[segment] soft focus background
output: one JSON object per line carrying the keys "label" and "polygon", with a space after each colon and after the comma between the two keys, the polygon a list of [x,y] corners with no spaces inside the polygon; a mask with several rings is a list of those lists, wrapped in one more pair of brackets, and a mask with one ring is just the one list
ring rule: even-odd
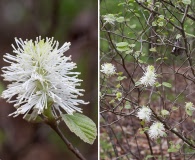
{"label": "soft focus background", "polygon": [[[72,55],[72,60],[78,64],[78,70],[82,73],[79,78],[83,79],[82,87],[86,90],[85,95],[83,99],[90,102],[90,104],[82,107],[85,115],[89,116],[97,124],[98,115],[97,114],[98,109],[97,104],[97,73],[98,51],[98,25],[97,18],[98,14],[97,10],[98,2],[97,0],[85,0],[83,1],[73,0],[0,0],[0,67],[7,65],[3,60],[3,55],[6,53],[12,53],[12,49],[11,44],[14,43],[14,37],[25,39],[34,39],[38,36],[47,37],[54,37],[54,39],[59,41],[61,45],[67,41],[71,41],[71,49],[64,55]],[[20,117],[14,118],[6,116],[10,113],[14,111],[12,104],[8,104],[2,99],[0,99],[1,108],[0,113],[0,159],[5,160],[61,160],[68,159],[66,160],[76,159],[74,155],[70,152],[54,131],[44,124],[32,124],[28,123]],[[72,133],[69,130],[66,126],[60,126],[68,138],[81,152],[88,160],[96,160],[98,152],[97,139],[93,145],[86,144]],[[8,85],[3,82],[1,76],[0,81],[0,93]]]}

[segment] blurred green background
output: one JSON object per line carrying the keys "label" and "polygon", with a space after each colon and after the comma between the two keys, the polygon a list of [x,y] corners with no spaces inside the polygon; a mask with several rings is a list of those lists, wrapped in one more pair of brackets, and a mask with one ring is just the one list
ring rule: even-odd
{"label": "blurred green background", "polygon": [[[71,0],[0,0],[0,54],[0,67],[8,65],[3,60],[3,55],[6,53],[12,53],[12,49],[11,44],[14,43],[14,37],[25,39],[34,39],[38,36],[45,37],[54,37],[54,39],[59,41],[60,45],[68,41],[72,43],[69,51],[64,54],[68,56],[72,54],[72,60],[78,64],[78,70],[82,74],[78,77],[84,80],[81,87],[85,89],[85,95],[83,99],[90,102],[90,105],[79,106],[83,108],[84,114],[91,118],[97,125],[98,117],[97,94],[98,42],[98,0],[85,0],[83,1]],[[23,120],[22,117],[13,118],[6,115],[14,111],[13,104],[6,103],[4,99],[0,99],[1,104],[0,119],[0,159],[5,160],[52,160],[77,159],[67,148],[53,130],[43,124],[30,124]],[[93,160],[97,159],[98,152],[97,139],[93,145],[86,144],[72,133],[69,130],[66,126],[60,126],[68,138],[81,152],[89,160]],[[2,77],[0,79],[0,93],[5,88],[7,84],[3,82]]]}

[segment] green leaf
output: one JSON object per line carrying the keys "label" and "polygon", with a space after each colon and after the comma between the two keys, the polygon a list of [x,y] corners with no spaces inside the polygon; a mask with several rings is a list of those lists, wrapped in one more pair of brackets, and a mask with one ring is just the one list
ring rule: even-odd
{"label": "green leaf", "polygon": [[126,102],[125,107],[123,108],[127,109],[131,109],[131,106],[129,102]]}
{"label": "green leaf", "polygon": [[132,29],[136,28],[136,24],[134,24],[132,25],[128,26]]}
{"label": "green leaf", "polygon": [[178,149],[174,148],[170,148],[169,150],[168,148],[168,152],[178,152]]}
{"label": "green leaf", "polygon": [[191,0],[182,0],[183,3],[187,5],[191,4]]}
{"label": "green leaf", "polygon": [[127,47],[117,47],[117,50],[123,52],[124,51],[128,51],[130,49]]}
{"label": "green leaf", "polygon": [[134,52],[132,51],[134,50],[130,49],[126,51],[125,54],[129,54]]}
{"label": "green leaf", "polygon": [[178,110],[178,107],[173,106],[172,109],[173,111]]}
{"label": "green leaf", "polygon": [[162,85],[166,87],[171,88],[173,86],[171,84],[167,82],[163,82]]}
{"label": "green leaf", "polygon": [[73,132],[85,142],[90,144],[94,144],[93,143],[96,138],[97,134],[97,129],[95,124],[91,119],[84,115],[79,113],[75,113],[72,115],[66,114],[62,114],[61,116],[63,121],[65,122],[69,129]]}
{"label": "green leaf", "polygon": [[145,160],[147,160],[154,157],[153,155],[147,155],[145,158]]}
{"label": "green leaf", "polygon": [[111,104],[115,103],[115,99],[111,99],[113,100],[109,101],[109,104]]}
{"label": "green leaf", "polygon": [[160,87],[162,85],[160,83],[156,82],[155,85],[156,87]]}
{"label": "green leaf", "polygon": [[164,109],[162,111],[161,109],[161,113],[164,117],[165,116],[169,115],[169,111]]}
{"label": "green leaf", "polygon": [[192,116],[193,112],[192,110],[186,110],[188,109],[185,110],[188,115],[191,116]]}
{"label": "green leaf", "polygon": [[159,15],[159,17],[158,15],[159,19],[164,19],[164,15]]}
{"label": "green leaf", "polygon": [[135,5],[133,3],[129,3],[128,5],[133,7]]}
{"label": "green leaf", "polygon": [[5,88],[2,82],[0,82],[0,96],[2,93],[5,89]]}
{"label": "green leaf", "polygon": [[121,86],[120,82],[119,84],[116,85],[116,88],[120,88]]}
{"label": "green leaf", "polygon": [[181,147],[179,144],[173,145],[175,144],[171,144],[171,146],[168,150],[168,152],[178,152]]}
{"label": "green leaf", "polygon": [[195,150],[192,148],[191,148],[187,145],[185,145],[184,148],[184,153],[189,154],[195,154]]}
{"label": "green leaf", "polygon": [[156,2],[155,5],[156,7],[160,7],[161,3],[160,2]]}
{"label": "green leaf", "polygon": [[145,121],[143,120],[139,123],[143,126],[145,125]]}
{"label": "green leaf", "polygon": [[117,20],[116,21],[120,23],[121,23],[125,21],[124,17],[119,17],[115,19]]}
{"label": "green leaf", "polygon": [[161,58],[162,57],[158,58],[157,57],[156,62],[160,60],[167,60],[169,58],[165,57]]}
{"label": "green leaf", "polygon": [[144,130],[141,128],[140,127],[139,132],[140,134],[144,134]]}
{"label": "green leaf", "polygon": [[125,2],[122,2],[117,5],[119,6],[125,5]]}
{"label": "green leaf", "polygon": [[123,72],[118,72],[117,75],[121,76],[122,74],[123,76]]}
{"label": "green leaf", "polygon": [[[149,128],[147,127],[143,127],[145,128],[141,128],[139,129],[140,133],[140,134],[144,134],[145,132],[149,130]],[[145,122],[144,123],[145,125]]]}
{"label": "green leaf", "polygon": [[149,51],[154,52],[156,52],[156,48],[154,47],[155,48],[150,48]]}
{"label": "green leaf", "polygon": [[154,22],[152,22],[152,26],[157,26],[157,24],[154,20]]}
{"label": "green leaf", "polygon": [[121,51],[121,52],[129,50],[128,43],[126,42],[120,42],[116,44],[117,48],[117,50]]}
{"label": "green leaf", "polygon": [[171,141],[168,143],[171,145],[169,149],[168,148],[168,152],[178,152],[181,147],[180,144],[175,144],[173,143],[175,142]]}
{"label": "green leaf", "polygon": [[141,83],[142,82],[138,81],[135,83],[135,86],[139,86]]}
{"label": "green leaf", "polygon": [[136,58],[140,57],[142,53],[140,51],[136,51],[134,54],[135,59]]}
{"label": "green leaf", "polygon": [[140,64],[145,63],[145,62],[139,59],[138,61]]}
{"label": "green leaf", "polygon": [[118,47],[124,47],[128,46],[128,43],[126,42],[120,42],[115,45]]}
{"label": "green leaf", "polygon": [[136,18],[137,17],[142,17],[138,14],[140,13],[135,13]]}
{"label": "green leaf", "polygon": [[157,138],[156,140],[157,144],[159,144],[160,146],[161,142],[161,138]]}
{"label": "green leaf", "polygon": [[162,59],[163,58],[158,58],[157,57],[156,62]]}
{"label": "green leaf", "polygon": [[119,99],[122,97],[122,93],[121,92],[117,92],[116,94],[116,98]]}
{"label": "green leaf", "polygon": [[119,76],[117,79],[117,81],[121,81],[127,78],[126,76]]}
{"label": "green leaf", "polygon": [[135,44],[130,44],[129,46],[132,48],[133,48],[137,45]]}
{"label": "green leaf", "polygon": [[162,21],[158,23],[158,26],[162,27],[163,25],[164,27],[164,23]]}

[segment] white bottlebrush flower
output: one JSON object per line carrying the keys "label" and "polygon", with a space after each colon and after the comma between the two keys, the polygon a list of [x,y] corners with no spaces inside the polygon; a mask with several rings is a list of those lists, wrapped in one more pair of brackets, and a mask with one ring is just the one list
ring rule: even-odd
{"label": "white bottlebrush flower", "polygon": [[[76,64],[71,61],[71,56],[67,57],[62,54],[69,49],[70,43],[64,43],[60,49],[59,47],[59,43],[51,38],[41,39],[41,37],[37,37],[35,42],[28,40],[24,41],[21,39],[14,38],[17,46],[12,45],[13,49],[14,55],[8,54],[4,55],[4,61],[10,63],[10,65],[2,68],[4,80],[12,83],[8,85],[7,90],[3,91],[2,96],[3,98],[8,99],[8,102],[13,102],[15,103],[14,107],[18,109],[13,113],[9,115],[17,116],[24,113],[24,117],[28,114],[30,114],[30,118],[36,118],[37,114],[42,114],[48,106],[48,104],[52,104],[52,111],[56,110],[60,112],[65,111],[69,114],[73,114],[74,111],[82,112],[82,110],[76,106],[80,104],[87,104],[82,100],[78,99],[78,96],[82,96],[83,89],[77,89],[77,88],[82,80],[78,79],[77,77],[80,73],[71,71],[76,68]],[[16,100],[11,100],[13,96],[16,96]]]}
{"label": "white bottlebrush flower", "polygon": [[150,121],[152,113],[151,109],[149,107],[143,106],[143,107],[139,109],[136,116],[140,119],[148,122]]}
{"label": "white bottlebrush flower", "polygon": [[153,86],[156,80],[157,75],[156,75],[154,66],[150,65],[149,65],[144,73],[145,74],[141,77],[140,82],[142,84],[146,86],[147,88],[148,85]]}
{"label": "white bottlebrush flower", "polygon": [[108,76],[114,75],[116,73],[116,69],[114,65],[110,63],[105,63],[101,65],[101,68],[103,69],[99,70]]}
{"label": "white bottlebrush flower", "polygon": [[150,137],[150,138],[155,139],[160,138],[158,137],[163,137],[165,134],[165,130],[164,125],[160,122],[154,122],[150,127],[148,132]]}
{"label": "white bottlebrush flower", "polygon": [[112,14],[108,14],[103,16],[103,21],[104,19],[105,23],[109,23],[113,25],[114,25],[115,21],[116,21],[116,17]]}

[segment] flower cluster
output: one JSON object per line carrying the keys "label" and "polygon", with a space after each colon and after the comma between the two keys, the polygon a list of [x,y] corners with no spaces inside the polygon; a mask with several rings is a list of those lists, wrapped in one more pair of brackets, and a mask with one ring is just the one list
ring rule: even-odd
{"label": "flower cluster", "polygon": [[154,122],[150,127],[148,132],[150,137],[150,138],[155,139],[160,138],[158,137],[163,137],[165,134],[165,130],[164,125],[160,122]]}
{"label": "flower cluster", "polygon": [[150,122],[151,117],[152,113],[151,109],[145,106],[143,106],[143,107],[138,110],[140,111],[138,111],[136,116],[140,119],[145,121]]}
{"label": "flower cluster", "polygon": [[141,77],[140,82],[142,84],[146,86],[147,88],[148,85],[153,86],[156,80],[157,75],[156,75],[154,66],[151,65],[147,67],[146,72],[144,72],[144,76]]}
{"label": "flower cluster", "polygon": [[114,75],[116,73],[116,69],[114,65],[110,63],[105,63],[101,65],[101,68],[103,69],[99,70],[108,76]]}
{"label": "flower cluster", "polygon": [[[15,38],[16,46],[12,45],[15,55],[8,54],[4,55],[4,60],[11,65],[2,68],[4,80],[12,83],[8,85],[8,88],[2,93],[2,97],[9,100],[7,101],[15,103],[14,107],[18,109],[10,115],[17,116],[24,113],[24,117],[28,114],[30,114],[30,119],[35,118],[40,114],[44,113],[45,109],[49,108],[50,106],[52,111],[56,110],[61,114],[64,110],[69,114],[73,114],[74,111],[82,112],[82,110],[76,106],[80,104],[87,104],[82,100],[78,99],[78,96],[82,96],[83,89],[79,89],[77,88],[82,80],[78,79],[77,76],[81,73],[70,71],[76,67],[76,63],[71,62],[71,56],[67,57],[62,54],[69,49],[71,43],[64,43],[60,49],[59,47],[59,43],[51,38],[41,39],[41,37],[37,37],[35,42],[28,40],[24,41],[20,39]],[[11,100],[13,96],[16,96],[16,100]]]}
{"label": "flower cluster", "polygon": [[[164,126],[161,122],[157,122],[157,121],[153,123],[150,127],[148,133],[150,137],[150,138],[155,139],[156,139],[165,135],[165,130]],[[143,106],[144,107],[140,108],[139,109],[136,116],[137,117],[142,120],[147,121],[145,122],[149,122],[151,121],[152,111],[149,107]]]}

